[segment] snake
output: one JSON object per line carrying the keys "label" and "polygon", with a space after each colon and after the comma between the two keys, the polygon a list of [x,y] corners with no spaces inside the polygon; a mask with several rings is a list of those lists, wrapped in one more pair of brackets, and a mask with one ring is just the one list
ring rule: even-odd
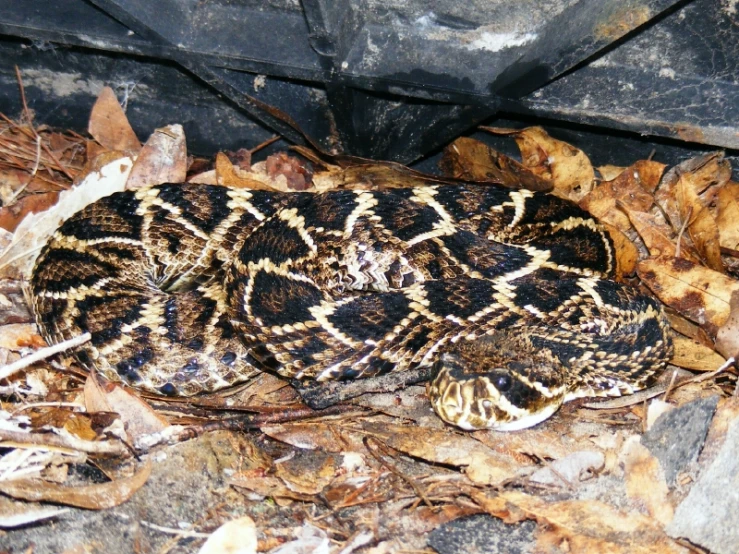
{"label": "snake", "polygon": [[663,370],[673,353],[668,326],[658,301],[615,278],[619,264],[610,231],[573,203],[549,194],[479,184],[412,182],[411,186],[370,190],[361,184],[320,192],[283,192],[186,183],[165,183],[117,193],[90,204],[63,222],[40,252],[29,281],[32,310],[43,338],[52,345],[90,332],[91,340],[72,351],[79,364],[112,380],[157,395],[190,396],[235,386],[262,372],[307,382],[346,381],[420,368],[432,369],[427,391],[432,407],[445,422],[463,429],[515,430],[530,427],[550,417],[563,403],[579,397],[624,395],[646,387]]}

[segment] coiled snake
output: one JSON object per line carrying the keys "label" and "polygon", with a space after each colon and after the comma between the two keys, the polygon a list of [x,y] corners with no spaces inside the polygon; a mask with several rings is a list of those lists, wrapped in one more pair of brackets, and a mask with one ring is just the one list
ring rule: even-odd
{"label": "coiled snake", "polygon": [[187,395],[218,390],[245,380],[259,370],[293,378],[318,380],[353,379],[433,364],[436,374],[428,389],[434,409],[446,421],[464,428],[518,429],[535,424],[552,414],[562,402],[580,396],[625,394],[643,387],[668,361],[672,348],[658,303],[629,287],[607,279],[616,264],[609,234],[575,205],[549,195],[472,184],[419,186],[380,191],[336,190],[320,193],[284,193],[188,184],[166,184],[111,195],[83,209],[60,227],[38,257],[30,284],[37,323],[48,342],[55,343],[89,331],[93,339],[74,353],[81,364],[111,379],[163,395]]}

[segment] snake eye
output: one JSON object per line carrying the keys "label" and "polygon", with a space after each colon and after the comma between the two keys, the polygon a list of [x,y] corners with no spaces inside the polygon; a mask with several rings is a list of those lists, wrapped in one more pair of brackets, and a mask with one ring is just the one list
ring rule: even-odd
{"label": "snake eye", "polygon": [[492,382],[496,389],[501,392],[505,392],[509,390],[513,383],[512,379],[510,375],[506,373],[502,373],[497,375],[492,378]]}

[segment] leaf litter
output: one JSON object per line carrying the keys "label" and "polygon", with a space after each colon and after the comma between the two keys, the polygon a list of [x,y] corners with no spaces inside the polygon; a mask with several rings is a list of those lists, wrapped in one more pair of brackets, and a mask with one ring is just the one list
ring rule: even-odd
{"label": "leaf litter", "polygon": [[[637,160],[629,167],[593,167],[584,151],[549,136],[542,128],[483,130],[514,139],[521,152],[520,162],[464,136],[447,147],[441,159],[442,176],[425,175],[395,164],[328,154],[305,146],[252,162],[260,148],[218,154],[213,161],[188,159],[182,127],[174,125],[158,130],[141,146],[111,90],[105,90],[91,112],[90,139],[37,126],[28,113],[18,123],[3,117],[6,132],[0,133],[1,225],[6,229],[0,253],[0,309],[14,319],[0,318],[0,375],[0,527],[12,538],[22,526],[64,525],[74,509],[112,512],[138,505],[139,534],[159,551],[242,552],[429,552],[428,533],[474,514],[488,514],[511,527],[529,519],[537,524],[529,549],[540,552],[691,552],[689,532],[672,524],[674,515],[713,454],[723,451],[728,430],[739,417],[736,400],[737,378],[731,363],[739,353],[739,184],[730,181],[731,169],[720,152],[695,158],[670,169],[654,160]],[[609,226],[617,251],[621,279],[651,291],[666,306],[675,337],[674,366],[706,373],[700,379],[668,370],[653,394],[620,403],[575,402],[536,428],[510,433],[464,432],[446,427],[430,412],[422,385],[358,397],[326,412],[307,409],[294,389],[271,375],[259,374],[235,390],[193,399],[152,398],[86,373],[61,351],[49,361],[6,368],[42,346],[19,292],[38,251],[59,223],[93,200],[125,188],[186,179],[192,182],[285,191],[359,187],[401,187],[459,179],[544,190],[576,202]],[[664,462],[641,441],[645,430],[682,407],[712,396],[720,397],[697,465],[686,468],[675,486],[666,483]],[[155,487],[168,478],[185,482],[194,476],[196,485],[179,493],[182,503],[201,486],[210,502],[199,515],[171,507],[170,490]],[[103,483],[72,476],[82,466],[98,472]],[[69,551],[89,548],[95,538],[81,534]],[[207,460],[194,475],[187,465]],[[161,500],[159,513],[145,516]],[[680,440],[680,430],[663,440]]]}

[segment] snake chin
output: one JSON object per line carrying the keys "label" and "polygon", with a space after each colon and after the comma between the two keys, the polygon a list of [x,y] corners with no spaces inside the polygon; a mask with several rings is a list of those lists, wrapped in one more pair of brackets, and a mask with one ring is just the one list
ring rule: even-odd
{"label": "snake chin", "polygon": [[528,337],[519,330],[504,331],[473,340],[461,339],[439,357],[434,367],[435,376],[428,386],[428,394],[435,411],[444,421],[467,430],[492,429],[502,431],[513,431],[531,427],[550,417],[565,401],[568,389],[566,378],[567,372],[556,356],[548,349],[536,349]]}

